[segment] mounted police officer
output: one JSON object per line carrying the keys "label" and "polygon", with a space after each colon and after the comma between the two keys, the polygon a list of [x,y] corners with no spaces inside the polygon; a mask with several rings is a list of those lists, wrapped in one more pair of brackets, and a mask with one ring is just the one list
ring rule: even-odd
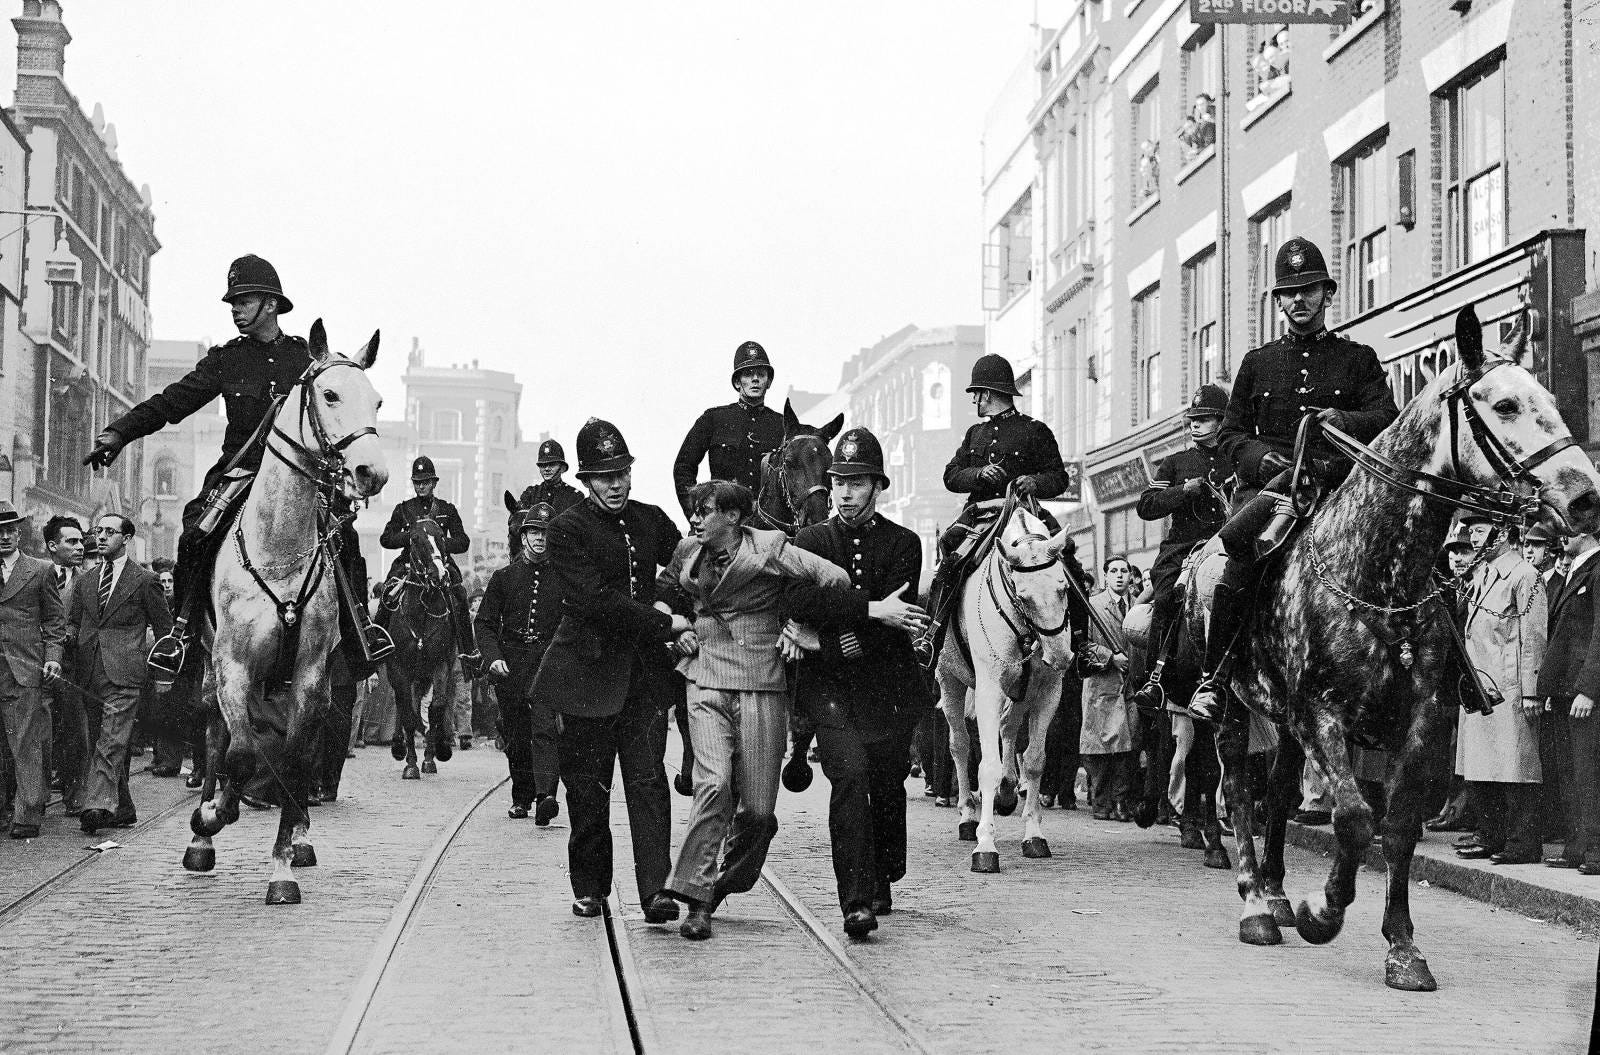
{"label": "mounted police officer", "polygon": [[[419,455],[412,463],[411,480],[416,495],[397,504],[380,536],[382,548],[401,550],[390,567],[384,590],[385,597],[397,589],[411,567],[408,546],[410,531],[422,521],[432,520],[442,533],[438,541],[445,570],[444,592],[463,673],[470,680],[481,672],[482,658],[474,639],[467,595],[461,572],[453,560],[454,555],[467,552],[471,545],[457,507],[433,494],[439,480],[431,458]],[[384,621],[388,608],[382,608],[379,619]]]}
{"label": "mounted police officer", "polygon": [[[311,364],[307,341],[283,333],[277,320],[293,308],[271,263],[248,254],[232,262],[222,300],[229,304],[240,336],[209,350],[189,374],[142,402],[102,430],[84,464],[107,468],[126,444],[179,422],[221,396],[227,420],[220,459],[206,473],[202,490],[183,510],[174,590],[175,621],[172,632],[157,640],[148,661],[157,674],[175,678],[184,664],[196,619],[204,617],[213,561],[231,512],[239,506],[262,459],[265,435],[276,404],[302,377]],[[341,604],[342,637],[362,643],[366,660],[380,659],[394,648],[385,631],[370,624],[365,604]],[[357,533],[347,520],[341,532],[340,561],[334,563],[344,599],[351,591],[342,588],[359,573],[360,557]]]}
{"label": "mounted police officer", "polygon": [[710,478],[740,483],[759,496],[762,458],[783,446],[784,416],[764,405],[775,374],[765,349],[756,341],[745,341],[735,352],[731,382],[738,395],[736,402],[707,409],[697,419],[683,441],[673,467],[675,488],[686,516],[692,515],[689,493],[696,483],[699,464],[709,455]]}
{"label": "mounted police officer", "polygon": [[558,777],[557,723],[552,708],[534,705],[528,697],[536,672],[562,616],[560,579],[549,561],[547,531],[557,512],[549,503],[539,502],[524,512],[520,519],[520,550],[509,565],[492,574],[474,623],[489,674],[497,684],[501,731],[511,780],[512,803],[507,816],[523,820],[533,809],[536,825],[545,826],[560,812],[555,796]]}
{"label": "mounted police officer", "polygon": [[[1300,422],[1309,415],[1366,443],[1396,419],[1400,413],[1374,349],[1329,333],[1324,324],[1326,309],[1336,289],[1319,249],[1306,238],[1294,237],[1280,246],[1275,263],[1274,298],[1288,325],[1286,335],[1247,353],[1241,362],[1222,425],[1219,446],[1239,474],[1241,492],[1235,496],[1235,511],[1219,533],[1227,553],[1225,570],[1215,592],[1201,683],[1190,704],[1191,715],[1214,722],[1224,715],[1222,666],[1246,623],[1260,575],[1260,560],[1281,548],[1296,520],[1287,497],[1292,485],[1291,459]],[[1340,459],[1307,459],[1306,469],[1318,489],[1332,488],[1349,473],[1350,462]]]}
{"label": "mounted police officer", "polygon": [[1227,518],[1228,504],[1224,488],[1233,468],[1218,448],[1218,438],[1229,395],[1219,386],[1207,383],[1198,388],[1184,414],[1193,445],[1162,460],[1149,487],[1142,494],[1135,510],[1142,520],[1153,521],[1171,517],[1171,524],[1150,574],[1153,593],[1149,638],[1151,650],[1149,682],[1132,696],[1135,703],[1145,710],[1158,710],[1161,701],[1160,676],[1174,643],[1168,629],[1178,625],[1180,598],[1176,588],[1183,562],[1194,549],[1213,536]]}
{"label": "mounted police officer", "polygon": [[[930,589],[929,607],[933,622],[916,646],[924,666],[931,668],[937,658],[954,593],[981,530],[973,528],[986,514],[978,508],[979,503],[1003,498],[1012,483],[1018,496],[1046,500],[1065,493],[1069,480],[1055,437],[1047,425],[1016,410],[1013,402],[1020,396],[1010,362],[998,354],[985,354],[973,364],[968,392],[978,415],[988,421],[972,425],[945,470],[943,479],[947,490],[968,495],[964,510],[940,539],[940,562]],[[1087,635],[1087,607],[1076,591],[1068,591],[1073,648],[1078,651]],[[1071,573],[1082,575],[1069,543],[1062,555]],[[1060,529],[1050,512],[1041,507],[1040,515],[1053,534]]]}
{"label": "mounted police officer", "polygon": [[517,500],[510,527],[509,551],[514,557],[522,551],[520,535],[520,511],[526,511],[541,503],[550,504],[556,516],[584,499],[582,493],[562,478],[568,467],[562,445],[554,439],[545,439],[539,446],[536,465],[541,477],[540,483],[526,486]]}

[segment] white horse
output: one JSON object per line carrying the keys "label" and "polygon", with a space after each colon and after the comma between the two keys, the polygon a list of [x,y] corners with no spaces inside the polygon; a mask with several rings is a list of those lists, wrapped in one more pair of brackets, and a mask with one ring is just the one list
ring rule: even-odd
{"label": "white horse", "polygon": [[[1000,871],[994,836],[994,814],[1009,815],[1017,808],[1018,792],[1016,737],[1025,720],[1028,724],[1029,745],[1022,759],[1021,789],[1026,792],[1024,857],[1048,858],[1051,851],[1041,832],[1038,786],[1043,769],[1047,730],[1060,701],[1063,671],[1072,658],[1068,628],[1067,571],[1061,555],[1068,539],[1064,530],[1051,538],[1041,519],[1018,507],[988,555],[961,588],[952,632],[946,635],[937,666],[941,708],[947,717],[961,804],[958,834],[963,841],[978,841],[971,860],[973,872],[991,873]],[[981,811],[977,817],[969,776],[970,745],[966,722],[975,716],[979,729],[981,752],[979,775]]]}
{"label": "white horse", "polygon": [[[270,435],[254,486],[236,516],[227,522],[210,587],[215,621],[206,677],[219,707],[209,715],[207,772],[201,801],[190,822],[194,837],[184,857],[185,869],[211,871],[216,860],[211,838],[239,817],[239,792],[261,765],[267,768],[282,802],[267,904],[297,904],[301,897],[292,867],[315,865],[306,806],[310,741],[330,706],[328,661],[340,638],[338,602],[332,568],[340,525],[332,505],[337,494],[349,499],[369,497],[382,489],[388,475],[375,427],[380,398],[364,372],[376,358],[378,333],[352,359],[330,353],[320,318],[309,333],[311,365],[288,395]],[[263,743],[251,719],[269,714],[268,702],[281,705],[287,727],[281,751]]]}

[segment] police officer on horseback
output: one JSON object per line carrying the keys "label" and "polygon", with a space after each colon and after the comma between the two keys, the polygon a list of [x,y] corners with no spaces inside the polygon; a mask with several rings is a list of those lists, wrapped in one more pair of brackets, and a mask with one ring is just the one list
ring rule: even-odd
{"label": "police officer on horseback", "polygon": [[[202,493],[184,507],[174,587],[175,622],[172,631],[156,642],[148,662],[160,676],[176,677],[184,665],[196,620],[204,617],[213,561],[232,511],[239,506],[262,459],[266,435],[277,404],[311,366],[307,341],[282,332],[278,319],[294,309],[272,264],[253,253],[236,259],[229,268],[223,301],[229,304],[239,337],[209,350],[190,373],[139,404],[103,429],[84,463],[101,469],[109,466],[128,443],[178,423],[221,396],[227,420],[220,459],[206,472]],[[341,629],[344,640],[361,642],[366,662],[380,659],[394,648],[385,631],[370,624],[364,603],[354,605],[341,602]],[[354,579],[364,582],[357,535],[347,518],[340,531],[340,560],[333,563],[343,601],[356,591],[345,588]]]}
{"label": "police officer on horseback", "polygon": [[1163,696],[1159,680],[1176,638],[1170,631],[1179,624],[1177,583],[1186,557],[1217,532],[1229,514],[1225,488],[1232,473],[1231,464],[1218,447],[1218,437],[1229,394],[1215,383],[1198,387],[1185,413],[1193,445],[1162,460],[1149,487],[1142,493],[1135,510],[1141,519],[1152,521],[1170,517],[1172,521],[1150,574],[1153,593],[1149,638],[1152,650],[1149,682],[1132,696],[1135,704],[1150,712],[1159,709]]}
{"label": "police officer on horseback", "polygon": [[[457,507],[433,494],[439,480],[431,458],[419,455],[412,463],[411,480],[416,495],[397,504],[379,539],[382,548],[401,550],[392,563],[383,592],[386,599],[398,590],[412,568],[408,546],[412,531],[424,521],[432,521],[439,530],[437,544],[444,571],[444,580],[438,584],[443,588],[463,673],[469,679],[476,678],[481,671],[482,659],[475,641],[463,577],[452,557],[471,548]],[[386,621],[388,606],[380,608],[380,622]],[[425,577],[438,574],[426,569],[415,569]]]}
{"label": "police officer on horseback", "polygon": [[736,402],[707,409],[697,419],[683,441],[673,466],[675,488],[686,516],[692,516],[690,492],[696,483],[699,464],[709,455],[710,478],[740,483],[759,495],[762,458],[782,447],[785,427],[783,415],[765,405],[765,399],[775,373],[763,347],[755,341],[745,341],[735,351],[731,382],[738,394]]}
{"label": "police officer on horseback", "polygon": [[582,493],[562,478],[569,466],[562,445],[556,439],[545,439],[538,449],[536,464],[541,476],[540,482],[525,488],[518,501],[524,510],[530,510],[540,503],[549,504],[553,518],[584,499]]}
{"label": "police officer on horseback", "polygon": [[[944,471],[944,484],[949,491],[968,495],[962,513],[940,539],[940,562],[930,589],[928,609],[933,618],[928,630],[917,642],[917,652],[925,667],[931,668],[937,657],[955,589],[981,531],[973,528],[985,515],[978,503],[1004,497],[1011,485],[1020,497],[1041,500],[1057,497],[1067,489],[1069,479],[1056,439],[1047,425],[1016,410],[1013,402],[1020,396],[1010,362],[998,354],[985,354],[974,363],[968,388],[976,413],[987,421],[972,425]],[[1075,652],[1087,637],[1087,607],[1077,591],[1068,591],[1073,645]],[[1062,555],[1072,573],[1081,573],[1070,543]],[[1041,508],[1040,515],[1053,534],[1060,529],[1050,512]]]}
{"label": "police officer on horseback", "polygon": [[1218,445],[1240,476],[1240,492],[1234,496],[1235,512],[1219,532],[1228,558],[1215,592],[1201,682],[1189,706],[1192,716],[1216,722],[1225,712],[1223,689],[1225,660],[1244,630],[1265,558],[1280,550],[1306,508],[1290,494],[1309,486],[1319,495],[1341,482],[1351,469],[1347,460],[1326,457],[1326,448],[1313,446],[1317,457],[1306,457],[1300,481],[1291,472],[1297,433],[1304,418],[1315,415],[1315,426],[1329,425],[1368,443],[1400,414],[1386,375],[1373,349],[1329,333],[1323,322],[1336,287],[1319,249],[1306,238],[1287,239],[1276,255],[1273,295],[1289,329],[1284,336],[1247,353],[1241,362],[1223,421]]}

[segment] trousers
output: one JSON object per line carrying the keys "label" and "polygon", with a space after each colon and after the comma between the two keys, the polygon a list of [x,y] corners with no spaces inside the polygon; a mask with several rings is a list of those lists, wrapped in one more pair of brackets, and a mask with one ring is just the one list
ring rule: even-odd
{"label": "trousers", "polygon": [[1600,864],[1600,723],[1600,718],[1593,716],[1581,719],[1570,717],[1571,697],[1551,699],[1560,720],[1569,723],[1570,770],[1564,775],[1567,779],[1568,832],[1564,855],[1571,862]]}
{"label": "trousers", "polygon": [[323,719],[312,746],[313,754],[310,783],[328,795],[337,796],[351,735],[357,691],[355,683],[335,682],[331,688],[329,708]]}
{"label": "trousers", "polygon": [[673,893],[700,901],[711,901],[716,894],[746,893],[757,883],[777,826],[775,807],[788,735],[788,696],[781,692],[712,689],[689,686],[688,720],[694,747],[694,797],[687,829],[668,887]]}
{"label": "trousers", "polygon": [[140,687],[116,686],[106,677],[103,665],[96,654],[88,665],[87,687],[100,701],[88,701],[87,707],[92,745],[83,807],[124,814],[132,812],[133,804],[128,789],[129,746],[141,694]]}
{"label": "trousers", "polygon": [[531,808],[536,799],[556,793],[559,774],[558,720],[548,707],[536,706],[525,697],[512,701],[510,686],[503,682],[501,688],[505,695],[499,702],[499,731],[504,741],[513,803]]}
{"label": "trousers", "polygon": [[829,827],[839,904],[844,913],[869,905],[881,888],[905,878],[907,863],[905,782],[910,770],[909,750],[914,728],[910,724],[887,735],[866,740],[853,724],[825,725],[817,729],[817,745],[823,771],[830,783]]}
{"label": "trousers", "polygon": [[44,751],[50,718],[42,689],[25,687],[16,682],[8,663],[0,661],[0,723],[3,727],[5,746],[9,753],[9,771],[0,782],[12,796],[12,823],[23,825],[42,825],[47,797],[47,776],[44,763]]}
{"label": "trousers", "polygon": [[1538,814],[1541,785],[1532,783],[1512,783],[1467,781],[1468,796],[1478,815],[1478,832],[1480,845],[1492,852],[1502,852],[1521,857],[1536,858],[1542,853],[1542,845]]}

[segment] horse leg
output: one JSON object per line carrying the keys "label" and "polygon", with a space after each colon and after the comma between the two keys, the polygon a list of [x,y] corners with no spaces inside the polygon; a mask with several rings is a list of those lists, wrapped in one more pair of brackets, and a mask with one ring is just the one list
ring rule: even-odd
{"label": "horse leg", "polygon": [[303,833],[310,822],[304,805],[305,777],[302,763],[286,754],[280,778],[284,786],[280,792],[282,800],[278,830],[272,853],[274,863],[267,890],[266,903],[270,905],[298,904],[301,900],[299,884],[294,876],[295,851],[294,840],[297,831]]}
{"label": "horse leg", "polygon": [[1383,852],[1387,865],[1385,910],[1381,932],[1391,945],[1385,961],[1385,983],[1391,988],[1408,991],[1433,992],[1438,984],[1413,939],[1413,925],[1409,908],[1409,871],[1429,801],[1438,801],[1438,793],[1448,787],[1451,767],[1449,729],[1433,704],[1413,722],[1413,730],[1394,765],[1388,789],[1388,809],[1383,822]]}
{"label": "horse leg", "polygon": [[998,677],[984,677],[980,674],[975,688],[976,718],[979,729],[979,745],[981,756],[979,766],[980,815],[976,832],[978,844],[972,855],[973,872],[992,873],[1000,871],[998,854],[994,838],[995,801],[1004,771],[1000,722],[1004,698],[999,686]]}
{"label": "horse leg", "polygon": [[1312,713],[1319,717],[1314,729],[1297,731],[1312,752],[1328,779],[1334,799],[1333,824],[1337,843],[1334,862],[1323,891],[1314,902],[1308,899],[1301,900],[1296,910],[1297,926],[1301,937],[1314,945],[1333,941],[1343,927],[1345,909],[1355,898],[1356,872],[1373,837],[1372,811],[1357,785],[1348,751],[1344,727],[1332,715],[1332,705],[1325,700],[1312,703]]}
{"label": "horse leg", "polygon": [[1216,790],[1222,778],[1216,738],[1209,723],[1191,723],[1194,739],[1187,758],[1184,779],[1186,813],[1193,802],[1192,810],[1200,827],[1205,867],[1222,870],[1230,869],[1232,864],[1225,846],[1217,807]]}
{"label": "horse leg", "polygon": [[955,770],[958,812],[958,840],[963,841],[976,841],[977,823],[973,808],[970,769],[971,744],[966,723],[966,702],[967,690],[954,678],[941,675],[941,705],[945,714],[948,733],[948,742]]}
{"label": "horse leg", "polygon": [[1042,804],[1038,790],[1044,769],[1047,734],[1060,700],[1060,689],[1057,685],[1045,698],[1043,703],[1032,708],[1029,715],[1029,745],[1022,757],[1023,785],[1028,792],[1023,812],[1025,837],[1022,846],[1023,856],[1030,858],[1046,858],[1051,856],[1051,851],[1042,833]]}
{"label": "horse leg", "polygon": [[1000,780],[995,793],[994,811],[997,816],[1012,816],[1018,804],[1018,770],[1015,746],[1017,732],[1024,717],[1021,712],[1022,704],[1003,700],[1001,705],[1007,710],[999,727],[1001,770]]}
{"label": "horse leg", "polygon": [[1136,710],[1139,724],[1140,742],[1147,744],[1142,793],[1133,811],[1133,820],[1140,829],[1147,829],[1154,825],[1158,815],[1160,801],[1166,795],[1172,750],[1172,740],[1165,714],[1151,714]]}
{"label": "horse leg", "polygon": [[397,761],[403,761],[402,780],[420,780],[420,773],[417,763],[415,744],[419,730],[420,720],[413,678],[407,673],[392,682],[394,691],[397,722],[398,726],[392,751]]}
{"label": "horse leg", "polygon": [[1229,722],[1215,733],[1221,760],[1224,785],[1235,836],[1238,857],[1237,888],[1244,905],[1239,924],[1239,938],[1244,944],[1271,945],[1282,943],[1281,931],[1266,902],[1261,873],[1256,856],[1253,834],[1254,804],[1248,776],[1249,722]]}
{"label": "horse leg", "polygon": [[1294,926],[1296,916],[1283,890],[1285,871],[1284,854],[1288,816],[1298,802],[1299,777],[1304,763],[1304,753],[1297,741],[1281,728],[1278,746],[1268,780],[1266,800],[1266,828],[1262,864],[1262,870],[1268,906],[1279,926]]}
{"label": "horse leg", "polygon": [[309,837],[310,817],[307,800],[313,771],[305,760],[312,757],[308,742],[318,737],[323,724],[327,721],[332,704],[328,679],[313,664],[310,677],[298,686],[297,705],[291,717],[286,753],[296,759],[297,783],[291,785],[298,795],[299,815],[291,834],[292,866],[297,867],[315,867],[318,863],[314,846]]}
{"label": "horse leg", "polygon": [[[419,772],[428,775],[437,774],[438,746],[444,723],[441,708],[435,706],[435,702],[438,698],[440,685],[437,680],[430,679],[426,687],[417,694],[416,720],[420,728],[423,747],[423,760]],[[422,716],[425,707],[426,717]]]}

